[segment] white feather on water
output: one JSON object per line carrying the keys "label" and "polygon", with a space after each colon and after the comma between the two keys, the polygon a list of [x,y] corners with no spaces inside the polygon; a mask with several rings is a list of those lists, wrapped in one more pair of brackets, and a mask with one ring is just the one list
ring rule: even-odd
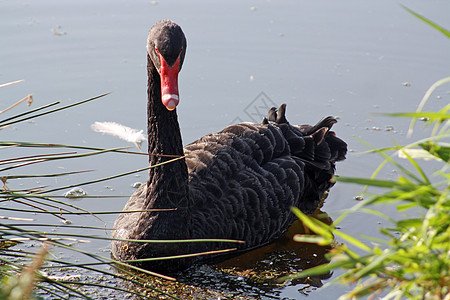
{"label": "white feather on water", "polygon": [[128,142],[133,142],[140,151],[141,147],[143,141],[147,140],[143,133],[143,130],[139,130],[135,129],[113,122],[96,122],[90,126],[93,131],[111,135],[112,135],[122,139]]}
{"label": "white feather on water", "polygon": [[423,149],[408,148],[406,149],[402,149],[398,151],[397,150],[398,156],[399,158],[408,159],[410,157],[414,159],[433,160],[441,161],[440,160],[440,159],[429,152]]}

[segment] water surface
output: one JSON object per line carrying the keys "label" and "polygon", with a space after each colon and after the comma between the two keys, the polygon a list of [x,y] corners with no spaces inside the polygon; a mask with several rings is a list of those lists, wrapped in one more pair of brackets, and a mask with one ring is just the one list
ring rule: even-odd
{"label": "water surface", "polygon": [[[348,176],[369,176],[381,160],[375,156],[360,156],[355,153],[367,149],[356,138],[360,138],[377,147],[391,146],[393,142],[406,143],[407,120],[391,119],[372,113],[406,111],[413,111],[430,85],[439,79],[449,75],[450,57],[448,39],[413,17],[393,1],[228,1],[224,2],[196,1],[183,2],[171,1],[17,1],[0,1],[0,83],[24,79],[22,83],[0,89],[0,110],[32,92],[35,101],[31,108],[59,100],[65,105],[107,92],[113,92],[106,97],[79,107],[1,130],[1,140],[13,140],[95,146],[106,148],[129,146],[126,142],[92,132],[89,126],[96,121],[114,121],[134,128],[146,129],[146,37],[151,26],[160,18],[170,18],[182,26],[188,41],[187,55],[180,77],[181,102],[178,111],[184,142],[188,143],[207,133],[218,131],[235,120],[250,121],[258,118],[254,108],[261,101],[261,92],[268,103],[287,103],[287,118],[292,123],[314,123],[326,115],[338,115],[340,119],[334,130],[347,141],[351,150],[346,161],[338,165],[337,173]],[[96,170],[89,173],[53,179],[10,181],[10,188],[20,188],[24,186],[61,186],[107,176],[147,166],[146,156],[106,154],[102,156],[24,167],[13,172],[24,174],[41,174],[77,170]],[[132,183],[147,180],[144,173],[84,187],[89,195],[129,195],[133,192]],[[353,197],[361,191],[361,187],[336,184],[322,209],[333,217],[354,204]],[[445,27],[450,28],[448,16],[449,1],[408,1],[408,7]],[[379,220],[356,214],[340,225],[346,233],[376,234]],[[91,211],[121,210],[127,198],[79,199],[72,203]],[[100,221],[88,216],[73,218],[72,223],[78,224],[111,227],[116,216],[105,215]],[[334,286],[310,291],[308,299],[335,298],[347,288]],[[448,86],[438,89],[427,106],[427,110],[439,108],[449,102]],[[303,298],[303,284],[280,288],[276,297]],[[79,245],[83,249],[108,254],[109,244],[105,241]],[[36,154],[37,149],[3,150],[1,157]],[[22,105],[4,114],[2,118],[29,109]],[[381,176],[397,176],[389,168]],[[48,217],[35,215],[40,222],[48,221]],[[426,132],[418,130],[415,137],[425,136]]]}

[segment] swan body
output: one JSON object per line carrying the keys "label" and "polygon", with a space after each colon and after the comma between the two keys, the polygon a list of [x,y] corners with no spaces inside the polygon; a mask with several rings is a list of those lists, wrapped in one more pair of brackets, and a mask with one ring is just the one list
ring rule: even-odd
{"label": "swan body", "polygon": [[[289,208],[296,206],[306,213],[312,213],[317,208],[324,192],[333,185],[330,181],[335,169],[335,162],[344,159],[347,149],[345,143],[330,130],[336,119],[329,116],[313,126],[305,125],[299,126],[290,124],[285,117],[286,104],[277,109],[272,108],[261,124],[243,123],[229,126],[219,132],[206,135],[183,148],[176,112],[179,96],[176,76],[181,68],[186,50],[186,40],[180,27],[170,20],[161,20],[151,28],[148,40],[148,133],[150,165],[156,165],[171,159],[160,154],[186,156],[185,158],[151,168],[149,172],[149,180],[132,195],[114,224],[113,233],[112,252],[117,259],[132,262],[144,268],[155,271],[172,272],[184,269],[197,262],[210,261],[218,256],[201,256],[190,258],[133,262],[141,259],[189,254],[229,248],[245,251],[270,243],[284,234],[295,218]],[[135,240],[215,239],[242,240],[242,244],[223,242],[162,243],[143,243]]]}

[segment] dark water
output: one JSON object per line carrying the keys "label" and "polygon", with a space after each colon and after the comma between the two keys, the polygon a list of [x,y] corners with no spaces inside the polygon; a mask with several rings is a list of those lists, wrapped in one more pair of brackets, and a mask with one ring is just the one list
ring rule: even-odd
{"label": "dark water", "polygon": [[[450,55],[448,39],[410,15],[394,1],[228,1],[224,2],[194,1],[185,2],[169,1],[10,1],[0,1],[0,83],[23,79],[22,83],[0,89],[0,111],[31,92],[35,101],[31,108],[59,100],[66,104],[112,91],[107,97],[75,108],[2,130],[0,139],[96,146],[106,148],[129,146],[126,142],[92,132],[89,126],[96,121],[114,121],[133,128],[146,129],[146,38],[149,28],[160,18],[170,18],[181,25],[188,39],[187,57],[180,76],[181,102],[178,111],[184,142],[188,143],[207,133],[217,131],[234,121],[260,121],[260,103],[288,103],[287,116],[291,123],[313,123],[326,115],[338,115],[340,119],[334,130],[347,141],[351,150],[346,161],[338,165],[337,173],[348,176],[369,176],[381,161],[380,157],[355,154],[368,148],[357,140],[362,139],[377,147],[392,146],[394,141],[401,144],[409,142],[405,137],[408,121],[372,114],[382,112],[413,111],[430,85],[439,79],[449,75]],[[103,177],[147,166],[146,156],[106,154],[102,156],[29,166],[13,172],[23,174],[41,174],[81,170],[94,170],[94,172],[53,179],[10,181],[10,189],[32,186],[61,186]],[[362,187],[338,184],[333,189],[323,208],[332,218],[339,216],[339,211],[352,206]],[[144,173],[84,187],[89,195],[129,195],[133,192],[132,183],[147,180]],[[448,1],[407,1],[408,7],[449,29]],[[357,213],[345,220],[340,226],[347,233],[377,234],[378,220]],[[74,204],[90,211],[121,210],[127,198],[75,199]],[[307,290],[308,299],[333,299],[345,291],[346,287],[333,286]],[[71,218],[72,224],[111,227],[116,215],[101,215],[102,222],[89,216]],[[302,298],[306,292],[301,283],[277,289],[274,297]],[[448,86],[437,89],[426,110],[439,108],[449,103]],[[109,244],[106,240],[93,243],[79,244],[79,248],[108,255]],[[34,149],[12,150],[1,149],[1,157],[21,156],[43,151]],[[4,114],[2,118],[29,109],[22,105]],[[379,175],[392,177],[397,175],[388,168]],[[49,219],[43,215],[34,215],[43,223]],[[427,133],[417,130],[415,138],[424,137]],[[226,285],[220,285],[224,291],[232,288]]]}

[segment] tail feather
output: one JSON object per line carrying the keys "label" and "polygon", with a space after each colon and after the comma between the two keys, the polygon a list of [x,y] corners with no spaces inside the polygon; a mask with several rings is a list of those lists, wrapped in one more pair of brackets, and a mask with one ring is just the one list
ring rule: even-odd
{"label": "tail feather", "polygon": [[316,144],[319,145],[321,144],[328,130],[328,128],[327,127],[323,127],[318,130],[312,133],[311,135],[313,138]]}
{"label": "tail feather", "polygon": [[276,123],[280,124],[287,123],[289,123],[288,122],[285,116],[286,110],[286,104],[282,104],[278,110],[278,114],[276,119]]}
{"label": "tail feather", "polygon": [[277,118],[277,109],[274,107],[272,107],[271,109],[270,107],[267,118],[269,121],[276,122]]}
{"label": "tail feather", "polygon": [[329,147],[331,151],[331,160],[334,161],[340,161],[345,159],[346,158],[347,148],[347,144],[342,140],[336,136],[334,132],[330,131],[328,135],[325,138],[325,140],[329,146]]}
{"label": "tail feather", "polygon": [[282,104],[278,110],[271,108],[264,123],[275,123],[276,127],[280,128],[285,140],[286,140],[290,154],[299,165],[303,165],[304,188],[302,192],[300,203],[298,205],[301,210],[307,213],[311,213],[316,209],[322,198],[323,193],[333,185],[330,180],[334,174],[335,166],[335,162],[345,159],[347,151],[347,146],[345,142],[338,138],[331,128],[337,121],[334,117],[330,116],[324,118],[315,125],[304,125],[298,126],[290,125],[285,116],[286,110],[286,105]]}
{"label": "tail feather", "polygon": [[314,126],[308,125],[302,125],[298,126],[301,132],[302,131],[305,135],[309,135],[319,130],[324,127],[331,129],[334,124],[338,122],[337,121],[334,117],[330,116],[328,116],[324,118],[315,125]]}

